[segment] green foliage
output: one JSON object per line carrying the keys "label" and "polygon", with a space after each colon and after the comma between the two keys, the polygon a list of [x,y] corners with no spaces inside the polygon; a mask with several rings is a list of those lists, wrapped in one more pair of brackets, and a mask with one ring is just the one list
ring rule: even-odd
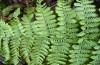
{"label": "green foliage", "polygon": [[22,7],[22,6],[18,4],[19,5],[11,5],[3,9],[2,12],[3,16],[6,16],[10,14],[10,12],[20,7]]}
{"label": "green foliage", "polygon": [[10,50],[9,46],[10,36],[12,36],[12,32],[11,27],[2,20],[0,20],[0,25],[1,29],[0,27],[1,31],[1,38],[3,42],[0,44],[2,47],[1,47],[4,58],[5,56],[5,61],[8,61],[10,58]]}
{"label": "green foliage", "polygon": [[[79,51],[77,52],[72,52],[71,50],[72,55],[71,55],[72,59],[69,61],[73,64],[71,65],[82,65],[88,63],[86,62],[91,62],[89,61],[92,53],[91,52],[92,48],[97,45],[97,42],[96,41],[100,35],[99,31],[98,26],[100,22],[100,20],[96,13],[95,14],[96,9],[95,11],[95,6],[93,5],[92,4],[93,1],[89,0],[85,1],[87,0],[83,0],[81,1],[77,1],[77,3],[75,3],[76,8],[75,8],[77,15],[77,16],[80,21],[79,22],[81,30],[79,34],[78,32],[78,36],[80,37],[78,41],[78,45],[75,45],[73,46],[74,50],[72,51]],[[92,65],[91,63],[90,65]],[[83,52],[84,51],[86,52]],[[72,56],[73,55],[73,58]]]}
{"label": "green foliage", "polygon": [[50,43],[48,38],[46,37],[35,37],[33,46],[32,50],[35,50],[33,51],[32,52],[32,63],[31,61],[32,64],[30,65],[42,65],[45,59],[45,58],[48,54],[49,45]]}
{"label": "green foliage", "polygon": [[[13,37],[12,35],[10,43],[11,53],[11,62],[15,65],[17,65],[19,62],[19,55],[20,57],[19,50],[20,48],[19,47],[21,43],[21,36],[23,35],[24,31],[23,32],[23,27],[20,22],[18,18],[18,16],[20,13],[20,9],[19,8],[14,12],[13,16],[14,16],[12,20],[9,22],[11,23],[9,23],[13,31]],[[17,33],[16,34],[16,32],[17,32]]]}
{"label": "green foliage", "polygon": [[68,3],[65,2],[67,1],[59,0],[58,0],[56,10],[57,15],[58,13],[58,19],[57,17],[58,23],[57,22],[58,26],[57,29],[58,33],[55,35],[57,36],[51,39],[51,43],[52,45],[50,50],[50,54],[49,54],[47,59],[48,59],[50,65],[55,65],[66,64],[66,63],[68,60],[68,56],[67,55],[69,54],[69,50],[70,44],[77,42],[76,39],[77,39],[77,35],[76,35],[78,31],[77,26],[79,25],[75,22],[78,22],[74,19],[75,15],[73,10],[72,12],[72,10],[68,4]]}
{"label": "green foliage", "polygon": [[57,0],[57,4],[54,11],[53,11],[41,0],[37,0],[36,7],[26,7],[23,11],[19,5],[12,6],[8,6],[8,7],[2,10],[3,16],[9,16],[11,12],[12,16],[11,19],[7,20],[5,20],[5,18],[0,19],[0,53],[4,58],[3,64],[4,63],[6,64],[8,61],[8,64],[19,65],[20,60],[21,62],[20,58],[22,58],[26,61],[27,65],[98,65],[100,62],[100,32],[99,28],[100,24],[100,19],[96,12],[95,6],[92,3],[94,2],[91,0],[77,0],[74,4],[74,8],[71,8],[71,4],[73,0]]}
{"label": "green foliage", "polygon": [[[36,38],[34,37],[36,40],[34,42],[36,43],[32,46],[34,46],[33,49],[34,50],[33,53],[33,63],[32,61],[33,64],[31,65],[41,65],[43,61],[45,58],[46,55],[47,57],[50,42],[49,41],[48,37],[54,36],[56,31],[55,32],[57,24],[56,23],[55,15],[53,15],[53,11],[51,11],[49,7],[46,6],[46,4],[42,4],[42,5],[39,3],[38,2],[36,9],[36,14],[35,12],[36,16],[36,21],[32,22],[32,27],[34,36],[36,36]],[[42,41],[39,41],[40,40]]]}
{"label": "green foliage", "polygon": [[55,35],[56,31],[55,30],[57,29],[55,29],[57,25],[56,22],[55,15],[53,15],[53,11],[51,11],[49,7],[46,6],[46,4],[40,5],[42,4],[37,4],[36,11],[35,16],[36,14],[36,21],[32,22],[33,27],[32,25],[32,27],[34,35],[39,36],[43,36],[43,37]]}

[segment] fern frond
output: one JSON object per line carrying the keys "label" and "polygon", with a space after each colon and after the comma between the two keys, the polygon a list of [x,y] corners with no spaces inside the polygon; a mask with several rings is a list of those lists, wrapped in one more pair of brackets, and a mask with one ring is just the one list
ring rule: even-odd
{"label": "fern frond", "polygon": [[19,52],[20,54],[19,49],[21,42],[21,36],[24,35],[24,30],[22,25],[18,17],[18,16],[20,13],[20,9],[19,8],[14,12],[13,17],[13,18],[14,19],[10,20],[9,24],[11,27],[13,31],[13,37],[12,35],[10,39],[10,43],[11,57],[11,61],[14,65],[18,65],[18,64],[20,60],[19,59],[20,55]]}
{"label": "fern frond", "polygon": [[[81,1],[77,0],[77,3],[74,4],[76,8],[75,9],[77,14],[77,18],[81,21],[79,22],[81,26],[81,30],[83,30],[77,35],[80,37],[78,41],[78,45],[74,45],[73,48],[74,50],[72,51],[78,51],[80,52],[75,53],[71,52],[70,50],[70,53],[72,53],[73,57],[71,56],[72,59],[68,60],[73,64],[70,65],[82,65],[87,63],[90,59],[91,49],[95,46],[97,45],[96,39],[98,38],[100,34],[99,31],[98,27],[100,19],[99,18],[95,12],[96,10],[95,11],[95,6],[91,4],[94,2],[91,0],[79,0]],[[81,53],[81,51],[78,50],[87,51],[89,52],[87,53]],[[75,56],[77,57],[74,57]]]}
{"label": "fern frond", "polygon": [[[70,65],[82,65],[86,63],[88,60],[89,62],[89,59],[90,55],[88,55],[92,52],[90,51],[91,47],[90,46],[82,45],[73,45],[73,50],[68,51],[71,53],[69,56],[71,59],[68,61],[72,64]],[[83,44],[85,43],[84,41]]]}
{"label": "fern frond", "polygon": [[72,42],[76,43],[77,41],[77,36],[78,28],[77,30],[78,25],[76,20],[74,19],[75,17],[74,13],[73,15],[74,12],[70,7],[69,3],[65,2],[67,1],[62,0],[58,0],[56,8],[56,12],[58,15],[58,19],[57,17],[58,23],[58,29],[57,27],[58,34],[56,34],[56,37],[52,38],[51,39],[51,43],[52,45],[50,51],[50,55],[49,53],[47,60],[50,62],[47,62],[51,65],[57,65],[66,64],[68,61],[67,62],[68,58],[67,54],[69,54],[68,50],[69,51],[70,44],[74,43]]}
{"label": "fern frond", "polygon": [[98,45],[94,47],[95,51],[92,51],[93,56],[92,56],[90,57],[94,60],[87,65],[96,65],[100,64],[100,42],[98,42]]}
{"label": "fern frond", "polygon": [[86,63],[90,60],[91,48],[94,46],[96,46],[96,42],[89,40],[82,40],[84,41],[80,40],[83,41],[78,45],[73,45],[73,49],[75,50],[72,50],[68,51],[72,54],[68,56],[72,57],[71,58],[69,61],[73,64],[70,65],[82,65]]}
{"label": "fern frond", "polygon": [[13,65],[18,65],[19,61],[20,61],[19,58],[20,57],[19,50],[20,42],[20,38],[18,37],[12,36],[10,40],[10,47],[11,51],[10,49],[11,55],[11,63],[15,64]]}
{"label": "fern frond", "polygon": [[[18,17],[20,13],[20,9],[19,8],[14,12],[13,17],[13,19],[9,22],[11,23],[9,23],[13,30],[14,37],[13,35],[11,38],[11,43],[10,41],[11,48],[11,52],[12,60],[11,60],[14,65],[17,65],[19,62],[19,57],[21,53],[21,56],[25,59],[28,64],[29,65],[30,65],[30,56],[31,48],[33,43],[33,39],[32,35],[33,37],[32,33],[31,26],[30,26],[33,15],[32,13],[27,15],[24,15],[22,18],[22,22],[20,21]],[[20,47],[20,51],[19,49]]]}
{"label": "fern frond", "polygon": [[26,36],[31,37],[33,36],[32,31],[31,25],[31,21],[33,16],[33,14],[27,14],[29,15],[24,15],[22,18],[22,22],[21,23],[25,31],[26,32],[24,32]]}
{"label": "fern frond", "polygon": [[[5,18],[7,15],[7,20],[5,21],[0,19],[0,56],[1,54],[4,58],[4,63],[10,65],[8,64],[19,65],[20,63],[20,58],[23,58],[27,64],[28,65],[99,65],[100,63],[100,40],[99,41],[100,36],[100,31],[99,27],[100,23],[100,19],[98,15],[96,13],[95,5],[93,5],[93,0],[76,0],[75,4],[75,8],[71,8],[72,3],[71,2],[75,0],[57,0],[57,4],[54,10],[54,13],[44,2],[44,0],[36,0],[36,7],[25,7],[25,10],[21,10],[17,7],[24,7],[19,5],[15,5],[7,6],[9,7],[3,9],[2,13],[4,17],[0,16],[2,17],[0,18]],[[9,15],[11,12],[11,18],[9,20]],[[15,12],[13,14],[14,9],[16,9]],[[21,12],[25,12],[23,13],[21,15]],[[0,60],[1,62],[1,58]]]}
{"label": "fern frond", "polygon": [[98,46],[100,45],[96,46],[93,48],[97,51],[93,51],[92,53],[94,56],[90,57],[94,60],[87,65],[96,65],[100,64],[100,46]]}
{"label": "fern frond", "polygon": [[35,37],[34,40],[35,38],[33,48],[34,52],[33,50],[32,55],[33,56],[32,59],[32,65],[42,65],[45,58],[46,55],[47,57],[49,46],[50,42],[49,44],[48,36],[52,37],[52,36],[56,35],[56,26],[57,26],[56,22],[55,15],[53,15],[53,11],[51,11],[49,7],[46,6],[46,4],[42,4],[41,6],[41,3],[38,3],[36,9],[36,21],[33,22],[32,25],[33,32],[35,36],[33,37]]}
{"label": "fern frond", "polygon": [[24,58],[28,64],[28,65],[32,64],[30,62],[30,55],[33,42],[33,38],[31,37],[27,37],[23,36],[22,38],[21,36],[21,47],[20,45],[21,50],[20,48],[21,54]]}
{"label": "fern frond", "polygon": [[28,65],[32,64],[30,63],[31,61],[30,60],[30,56],[31,50],[33,43],[33,35],[32,30],[31,26],[32,28],[31,23],[33,16],[33,12],[35,11],[31,10],[33,11],[29,13],[27,9],[26,13],[28,13],[22,17],[22,22],[21,23],[24,29],[24,32],[25,36],[22,36],[21,39],[21,47],[20,45],[21,49],[22,55],[25,59],[28,64]]}
{"label": "fern frond", "polygon": [[[77,21],[74,19],[75,18],[75,14],[74,14],[75,12],[74,12],[75,11],[70,8],[70,5],[67,4],[65,1],[62,0],[62,1],[61,0],[58,0],[57,7],[56,7],[56,13],[58,14],[59,17],[58,17],[58,19],[57,19],[59,22],[58,22],[59,27],[57,29],[59,31],[60,36],[63,36],[64,35],[65,36],[66,35],[66,37],[68,37],[68,38],[75,38],[76,36],[77,31],[79,30],[77,28],[78,27]],[[64,34],[66,34],[64,35]],[[58,37],[59,37],[59,36]]]}
{"label": "fern frond", "polygon": [[15,37],[22,37],[20,36],[25,35],[24,32],[25,31],[18,17],[20,13],[20,8],[19,8],[14,12],[13,17],[13,18],[14,19],[10,20],[9,24],[11,27],[13,31]]}
{"label": "fern frond", "polygon": [[49,61],[48,64],[53,65],[57,65],[64,64],[62,65],[66,64],[67,59],[65,58],[69,57],[67,55],[69,52],[68,53],[70,45],[68,42],[69,41],[70,43],[70,38],[69,40],[65,38],[55,38],[57,37],[51,39],[51,41],[52,45],[50,50],[50,54],[48,55],[47,60]]}
{"label": "fern frond", "polygon": [[37,4],[36,11],[36,22],[35,20],[32,24],[33,28],[32,26],[34,34],[37,36],[37,35],[40,36],[50,36],[55,34],[57,32],[55,30],[57,29],[55,29],[57,25],[56,23],[55,16],[54,14],[53,16],[53,11],[50,10],[50,7],[47,7],[46,4],[40,5],[42,4]]}
{"label": "fern frond", "polygon": [[3,42],[1,43],[2,47],[3,57],[4,55],[5,61],[11,60],[10,59],[10,50],[9,45],[10,37],[12,36],[12,32],[11,27],[2,20],[0,20],[0,23],[1,31],[0,31],[2,35],[2,38]]}
{"label": "fern frond", "polygon": [[45,56],[47,56],[49,48],[49,46],[48,46],[50,43],[48,38],[46,37],[35,37],[34,42],[32,54],[32,64],[30,65],[42,65],[45,58]]}
{"label": "fern frond", "polygon": [[10,12],[14,10],[15,9],[22,7],[22,6],[18,4],[16,5],[11,5],[3,9],[2,12],[3,16],[6,16],[10,14]]}

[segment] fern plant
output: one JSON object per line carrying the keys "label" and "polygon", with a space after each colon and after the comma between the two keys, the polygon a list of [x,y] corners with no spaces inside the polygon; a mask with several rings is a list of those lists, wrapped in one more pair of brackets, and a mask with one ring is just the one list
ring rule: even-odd
{"label": "fern plant", "polygon": [[33,39],[34,40],[31,26],[31,21],[33,17],[33,13],[32,15],[33,12],[28,13],[29,12],[25,12],[29,14],[24,15],[22,18],[22,27],[23,25],[25,35],[21,37],[22,42],[21,40],[21,46],[20,46],[23,57],[27,60],[26,61],[28,64],[29,65],[31,64],[30,58],[30,54],[33,43]]}
{"label": "fern plant", "polygon": [[99,20],[100,20],[96,13],[95,14],[96,9],[95,11],[95,6],[93,5],[92,4],[93,1],[91,0],[77,0],[77,3],[75,3],[76,10],[78,19],[81,20],[79,22],[81,26],[80,27],[82,31],[78,34],[79,38],[78,43],[78,45],[74,45],[73,48],[75,49],[71,52],[73,55],[73,56],[71,60],[72,65],[80,65],[87,64],[88,65],[87,61],[88,63],[90,59],[92,53],[91,52],[92,48],[97,45],[96,39],[98,39],[99,35],[99,29],[97,28],[99,24]]}
{"label": "fern plant", "polygon": [[100,58],[99,60],[100,56],[100,51],[99,53],[100,49],[100,46],[98,45],[94,47],[95,51],[92,52],[93,56],[90,57],[94,60],[91,62],[89,62],[91,63],[87,65],[96,65],[100,64]]}
{"label": "fern plant", "polygon": [[[10,50],[9,46],[10,36],[12,36],[12,31],[11,27],[2,20],[0,20],[0,27],[1,35],[0,33],[1,37],[0,35],[1,39],[1,44],[0,45],[3,47],[0,48],[2,51],[2,53],[5,59],[5,61],[8,61],[10,58]],[[3,43],[2,41],[3,39]]]}
{"label": "fern plant", "polygon": [[[32,28],[34,32],[35,35],[37,36],[41,36],[46,37],[47,36],[51,36],[55,34],[55,27],[57,26],[56,22],[55,15],[53,15],[53,11],[50,10],[50,7],[47,7],[45,3],[41,5],[41,1],[40,3],[37,3],[36,11],[35,15],[36,13],[36,21],[35,21],[31,24],[34,25]],[[45,15],[45,13],[46,13],[46,14]]]}
{"label": "fern plant", "polygon": [[53,15],[53,11],[50,10],[50,7],[47,7],[45,3],[44,4],[40,3],[43,1],[39,0],[41,1],[38,1],[36,9],[36,21],[32,22],[32,27],[35,41],[34,39],[33,51],[34,50],[32,53],[33,54],[32,57],[32,65],[42,65],[45,58],[48,54],[49,46],[50,43],[49,38],[50,37],[54,36],[56,32],[55,29],[56,31],[56,26],[57,26],[56,22],[55,15]]}
{"label": "fern plant", "polygon": [[11,62],[15,64],[13,65],[17,65],[19,62],[19,58],[20,56],[19,51],[19,47],[21,43],[21,36],[22,36],[24,32],[23,27],[21,24],[19,18],[18,20],[18,16],[20,13],[20,9],[19,8],[14,12],[13,16],[14,18],[9,22],[11,23],[9,23],[13,31],[13,37],[12,35],[10,43],[11,53],[11,58],[12,58]]}
{"label": "fern plant", "polygon": [[58,19],[57,17],[58,23],[57,22],[58,26],[57,29],[58,33],[58,35],[57,33],[55,38],[54,36],[51,40],[52,45],[50,50],[50,54],[49,54],[47,59],[48,59],[50,65],[59,65],[64,64],[62,65],[68,64],[68,59],[69,61],[68,57],[69,58],[67,55],[69,54],[69,50],[71,49],[69,49],[71,45],[72,44],[77,42],[77,35],[76,35],[78,31],[77,25],[78,27],[77,21],[75,19],[75,15],[73,14],[74,12],[70,7],[70,2],[69,1],[71,0],[66,1],[62,0],[58,0],[56,8],[56,12],[58,15]]}
{"label": "fern plant", "polygon": [[[71,8],[71,3],[72,5],[73,0],[57,0],[57,4],[53,12],[49,6],[48,8],[47,4],[42,0],[37,0],[36,5],[36,7],[27,7],[24,9],[20,7],[22,6],[17,5],[13,6],[9,6],[2,11],[3,15],[3,16],[0,17],[0,56],[1,54],[4,58],[4,62],[2,62],[6,65],[12,65],[10,64],[16,65],[20,65],[21,58],[22,58],[26,61],[27,65],[96,65],[100,63],[99,58],[100,60],[100,40],[99,40],[100,36],[100,32],[99,27],[100,23],[100,19],[96,12],[95,6],[91,3],[93,3],[93,0],[76,0],[76,1],[73,8]],[[10,15],[11,17],[10,19],[4,19],[8,17],[9,18]]]}
{"label": "fern plant", "polygon": [[[11,43],[10,41],[11,47],[11,53],[12,59],[12,63],[14,63],[14,65],[17,65],[19,62],[19,57],[22,56],[23,56],[26,61],[28,64],[29,65],[30,65],[30,55],[31,49],[33,42],[32,31],[30,27],[30,23],[33,16],[32,15],[32,14],[28,16],[26,15],[25,14],[22,18],[22,21],[25,21],[21,23],[18,17],[18,16],[20,13],[20,9],[19,8],[14,12],[13,16],[14,16],[13,20],[11,20],[9,24],[11,25],[13,32],[13,36],[11,38]],[[21,52],[23,53],[18,53]],[[15,42],[16,40],[16,44]]]}

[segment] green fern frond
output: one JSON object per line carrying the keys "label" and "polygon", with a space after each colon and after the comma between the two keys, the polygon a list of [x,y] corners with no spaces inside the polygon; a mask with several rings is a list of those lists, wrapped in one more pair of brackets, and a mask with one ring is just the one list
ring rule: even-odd
{"label": "green fern frond", "polygon": [[93,41],[89,40],[84,40],[80,43],[82,44],[77,45],[73,45],[73,49],[75,50],[72,50],[68,51],[72,54],[70,55],[69,55],[71,59],[69,60],[72,64],[70,65],[82,65],[89,61],[90,60],[91,48],[97,44]]}
{"label": "green fern frond", "polygon": [[[91,0],[77,0],[77,3],[75,3],[75,7],[77,7],[75,9],[77,14],[77,18],[81,21],[79,22],[81,26],[80,27],[82,31],[77,35],[80,37],[78,41],[78,45],[74,45],[73,48],[74,50],[72,51],[78,51],[80,52],[75,53],[71,52],[70,50],[70,53],[72,53],[73,57],[70,58],[73,58],[69,60],[72,64],[70,65],[82,65],[87,63],[90,59],[91,49],[95,46],[97,45],[96,39],[98,38],[100,34],[99,31],[98,27],[100,19],[99,18],[95,12],[96,10],[95,11],[95,6],[91,4],[94,2]],[[81,53],[81,51],[78,50],[87,51],[89,52],[87,53]],[[75,56],[77,57],[74,57]]]}
{"label": "green fern frond", "polygon": [[13,15],[13,18],[14,19],[10,20],[9,24],[11,27],[13,31],[15,37],[22,37],[20,36],[25,35],[24,32],[25,31],[18,17],[20,14],[20,8],[16,9],[16,10]]}
{"label": "green fern frond", "polygon": [[[16,65],[19,63],[19,57],[20,55],[23,56],[23,57],[26,61],[28,64],[29,65],[30,65],[30,56],[31,48],[33,43],[33,39],[32,35],[33,37],[32,33],[31,26],[30,26],[33,15],[32,13],[27,15],[24,15],[22,18],[22,23],[21,20],[20,21],[18,17],[20,13],[20,9],[19,8],[14,12],[13,17],[13,19],[11,20],[9,24],[13,30],[13,32],[14,36],[12,37],[11,38],[11,43],[10,41],[11,47],[11,53],[12,59],[11,59],[13,64]],[[20,51],[19,49],[20,47]]]}
{"label": "green fern frond", "polygon": [[42,4],[37,4],[36,11],[36,22],[35,20],[32,24],[33,28],[32,26],[34,34],[34,35],[39,36],[48,36],[55,35],[56,31],[55,30],[57,29],[55,29],[57,25],[56,22],[55,15],[53,15],[53,11],[50,10],[50,7],[47,7],[46,4],[40,5]]}
{"label": "green fern frond", "polygon": [[19,50],[20,42],[20,38],[18,37],[12,36],[10,40],[10,47],[11,51],[10,49],[11,55],[11,63],[15,64],[13,65],[18,65],[19,61],[20,61],[19,58],[20,57]]}
{"label": "green fern frond", "polygon": [[31,37],[27,37],[23,36],[22,38],[21,36],[21,44],[20,48],[21,54],[24,58],[28,64],[28,65],[32,64],[30,62],[30,55],[33,42],[33,38]]}
{"label": "green fern frond", "polygon": [[22,22],[21,22],[23,27],[25,31],[26,32],[24,32],[26,36],[31,37],[33,36],[31,25],[31,21],[32,21],[33,14],[31,13],[32,14],[24,15],[22,18]]}
{"label": "green fern frond", "polygon": [[99,46],[95,46],[94,49],[97,50],[92,52],[93,56],[91,57],[93,60],[94,61],[90,62],[91,63],[87,65],[96,65],[100,64],[100,46],[98,45]]}
{"label": "green fern frond", "polygon": [[10,38],[12,35],[12,31],[11,27],[2,20],[0,20],[0,25],[1,29],[0,33],[1,32],[2,41],[3,41],[1,44],[2,47],[0,48],[4,51],[2,51],[3,53],[3,57],[4,55],[5,61],[11,60],[10,59],[10,51],[9,44]]}
{"label": "green fern frond", "polygon": [[18,64],[20,60],[19,61],[20,54],[18,53],[20,53],[19,49],[21,42],[21,36],[24,35],[24,30],[22,25],[18,17],[20,13],[20,9],[19,8],[14,12],[13,17],[13,18],[14,19],[10,20],[9,24],[11,27],[13,31],[13,37],[12,35],[10,39],[10,43],[11,57],[11,61],[14,65],[18,65]]}
{"label": "green fern frond", "polygon": [[[23,58],[27,64],[28,65],[99,65],[100,63],[100,40],[99,41],[100,36],[100,28],[99,30],[100,23],[100,19],[96,12],[96,8],[94,4],[93,6],[93,0],[76,0],[76,1],[73,8],[71,8],[72,2],[75,0],[57,0],[57,2],[54,10],[52,12],[50,8],[50,7],[47,6],[44,0],[34,0],[35,3],[36,1],[36,7],[28,7],[22,8],[26,10],[21,10],[19,9],[24,6],[16,5],[7,6],[9,7],[3,9],[2,12],[0,22],[0,55],[4,56],[4,60],[0,57],[0,63],[1,61],[5,61],[3,63],[7,65],[19,65],[21,60],[19,59],[22,58]],[[8,17],[11,15],[11,18]],[[4,20],[1,18],[5,18]],[[13,12],[14,10],[14,14]]]}
{"label": "green fern frond", "polygon": [[[56,7],[56,12],[58,14],[59,17],[57,18],[58,19],[58,25],[60,26],[57,29],[59,31],[60,36],[63,36],[63,35],[65,36],[66,35],[66,37],[68,37],[68,38],[75,38],[76,37],[76,33],[78,32],[77,26],[78,27],[77,21],[74,18],[75,18],[75,14],[74,14],[75,13],[74,10],[73,10],[70,8],[70,5],[67,4],[67,5],[65,1],[62,0],[60,1],[60,0],[58,0],[57,7]],[[64,35],[64,34],[66,34]],[[59,36],[58,36],[59,37]]]}
{"label": "green fern frond", "polygon": [[100,42],[98,40],[98,45],[94,47],[95,51],[92,51],[93,56],[91,56],[91,57],[93,61],[88,64],[89,65],[99,65],[100,63]]}
{"label": "green fern frond", "polygon": [[46,6],[46,4],[41,5],[41,3],[38,3],[36,9],[36,21],[33,22],[32,25],[33,32],[34,34],[37,38],[35,38],[35,42],[33,46],[33,50],[34,50],[32,53],[32,57],[33,55],[32,60],[32,65],[42,65],[45,58],[46,55],[47,57],[49,47],[49,43],[50,45],[48,38],[47,40],[47,36],[51,36],[55,35],[56,31],[55,32],[57,24],[56,23],[55,15],[53,15],[53,11],[51,11],[49,7]]}
{"label": "green fern frond", "polygon": [[32,54],[32,64],[30,65],[43,65],[43,62],[48,53],[49,47],[48,45],[50,44],[49,39],[46,37],[35,37],[34,42],[33,48],[32,51],[33,49]]}
{"label": "green fern frond", "polygon": [[53,65],[58,65],[62,64],[65,65],[67,60],[67,56],[68,58],[67,54],[70,52],[68,52],[69,50],[70,44],[67,42],[72,40],[69,39],[69,40],[65,38],[55,38],[57,37],[51,39],[51,41],[52,45],[50,50],[50,54],[48,55],[47,60],[49,61],[48,64]]}
{"label": "green fern frond", "polygon": [[3,9],[2,12],[3,16],[6,16],[10,14],[10,12],[18,8],[22,7],[22,6],[18,4],[16,5],[11,5]]}
{"label": "green fern frond", "polygon": [[23,53],[21,53],[24,58],[28,64],[29,65],[31,64],[30,61],[31,63],[30,58],[31,49],[33,44],[33,35],[32,30],[31,26],[32,28],[31,23],[33,16],[33,14],[34,10],[31,11],[33,12],[28,13],[28,9],[26,12],[27,14],[22,17],[22,22],[21,23],[24,29],[24,32],[25,36],[22,36],[21,39],[21,47],[20,45],[21,49],[21,52]]}
{"label": "green fern frond", "polygon": [[74,12],[75,14],[74,10],[71,9],[70,6],[66,1],[62,0],[58,0],[56,8],[56,12],[58,15],[58,19],[57,17],[58,23],[58,29],[57,27],[58,35],[57,33],[55,38],[51,38],[51,43],[52,45],[50,51],[50,55],[49,53],[47,60],[50,62],[47,62],[51,65],[58,65],[63,64],[63,65],[67,63],[68,62],[68,58],[67,54],[69,54],[68,50],[69,51],[70,44],[74,43],[72,42],[76,43],[77,41],[77,37],[78,27],[77,29],[78,26],[77,21],[75,20],[75,16]]}

